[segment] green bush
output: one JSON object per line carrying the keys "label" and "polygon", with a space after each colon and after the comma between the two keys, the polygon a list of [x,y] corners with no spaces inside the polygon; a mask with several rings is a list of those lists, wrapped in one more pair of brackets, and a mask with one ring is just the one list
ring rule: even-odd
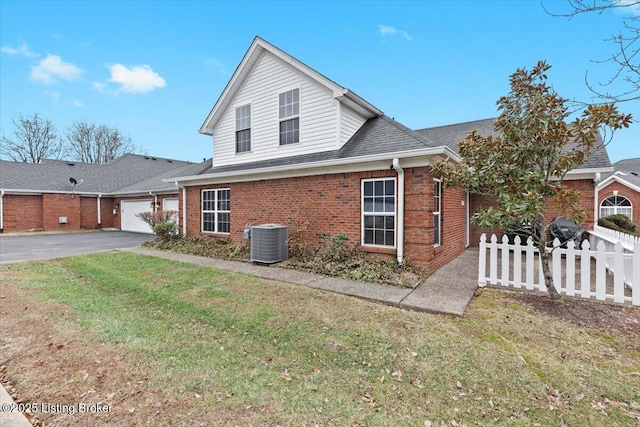
{"label": "green bush", "polygon": [[637,226],[628,216],[621,214],[615,214],[600,218],[598,219],[598,225],[621,232],[637,235]]}
{"label": "green bush", "polygon": [[178,227],[176,223],[172,222],[164,222],[153,225],[153,229],[154,233],[161,239],[169,239],[177,235],[178,231]]}

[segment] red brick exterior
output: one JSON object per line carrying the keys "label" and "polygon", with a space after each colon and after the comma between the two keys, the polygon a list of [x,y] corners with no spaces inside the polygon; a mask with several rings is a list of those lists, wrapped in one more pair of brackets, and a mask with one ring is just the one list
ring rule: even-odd
{"label": "red brick exterior", "polygon": [[637,191],[617,181],[613,181],[605,187],[599,190],[598,199],[598,215],[599,213],[600,206],[606,198],[614,195],[613,191],[617,191],[618,196],[622,196],[628,199],[632,205],[632,221],[640,228],[640,192]]}
{"label": "red brick exterior", "polygon": [[[579,208],[584,210],[588,213],[588,217],[584,224],[585,229],[592,229],[593,225],[593,215],[594,209],[593,205],[595,197],[595,185],[591,179],[584,180],[568,180],[563,183],[569,188],[578,190],[581,194],[581,198],[578,205]],[[489,230],[471,225],[471,246],[478,246],[481,233],[496,234],[500,239],[502,235],[502,230],[497,229]],[[471,195],[471,216],[479,207],[487,207],[492,205],[493,201],[483,196],[475,195]],[[558,216],[558,211],[550,207],[546,212],[546,218],[551,221]]]}
{"label": "red brick exterior", "polygon": [[[120,212],[114,213],[115,205],[121,203],[122,198],[101,197],[100,202],[101,218],[98,224],[98,196],[87,196],[53,193],[33,195],[21,195],[5,194],[3,198],[3,232],[13,232],[37,230],[70,230],[108,228],[120,228]],[[162,207],[162,199],[166,197],[175,198],[176,194],[158,196],[159,207]],[[151,197],[148,195],[136,197],[128,197],[127,200]],[[67,223],[60,224],[60,217],[67,217]]]}
{"label": "red brick exterior", "polygon": [[42,195],[13,195],[7,194],[3,196],[3,232],[32,230],[43,229]]}
{"label": "red brick exterior", "polygon": [[[241,242],[246,224],[278,223],[290,226],[290,234],[294,232],[295,219],[309,219],[308,248],[318,248],[325,244],[328,238],[345,233],[356,246],[361,244],[361,183],[363,179],[398,176],[395,171],[388,169],[368,172],[330,174],[314,176],[187,187],[187,235],[206,235],[228,238]],[[405,258],[417,265],[434,270],[464,251],[466,238],[465,221],[465,193],[458,190],[446,190],[443,199],[443,230],[442,245],[433,248],[434,219],[433,209],[434,181],[427,167],[405,169]],[[231,230],[229,234],[202,233],[201,198],[203,189],[231,189]],[[395,256],[395,249],[365,247],[364,251]],[[180,206],[182,206],[182,194],[180,194]]]}

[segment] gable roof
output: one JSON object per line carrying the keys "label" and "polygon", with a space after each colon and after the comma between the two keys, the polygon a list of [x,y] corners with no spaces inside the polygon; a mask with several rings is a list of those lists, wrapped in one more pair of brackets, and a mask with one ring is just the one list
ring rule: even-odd
{"label": "gable roof", "polygon": [[[193,165],[189,162],[132,154],[126,154],[102,165],[60,160],[44,160],[38,164],[0,160],[0,188],[11,191],[18,190],[33,192],[70,192],[94,194],[107,193],[114,193],[123,188],[134,186],[137,192],[159,191],[167,189],[167,185],[162,181],[163,177],[171,175],[174,171]],[[75,186],[70,182],[70,178],[74,178],[78,182]]]}
{"label": "gable roof", "polygon": [[630,187],[636,191],[640,192],[640,157],[636,158],[624,159],[613,164],[613,172],[605,176],[603,180],[598,185],[599,188],[604,187],[614,180],[618,181]]}
{"label": "gable roof", "polygon": [[368,120],[349,140],[342,148],[336,150],[285,157],[246,163],[209,167],[196,174],[171,178],[175,181],[194,181],[225,176],[233,176],[298,170],[359,163],[380,160],[389,160],[395,157],[401,158],[431,155],[444,155],[458,160],[457,155],[447,148],[408,128],[388,116],[383,115]]}
{"label": "gable roof", "polygon": [[[485,119],[436,127],[417,130],[417,133],[432,140],[436,143],[445,145],[457,154],[459,154],[458,143],[466,138],[467,135],[474,130],[485,136],[497,136],[498,132],[495,130],[494,123],[496,118]],[[579,169],[595,169],[610,168],[611,164],[606,150],[604,147],[595,151]],[[598,142],[603,143],[599,135],[597,135]]]}
{"label": "gable roof", "polygon": [[265,51],[279,58],[297,70],[331,91],[335,99],[343,103],[368,118],[383,115],[381,111],[347,88],[340,85],[288,54],[259,37],[257,35],[209,114],[200,128],[199,132],[208,135],[212,135],[215,124],[231,102],[255,64]]}

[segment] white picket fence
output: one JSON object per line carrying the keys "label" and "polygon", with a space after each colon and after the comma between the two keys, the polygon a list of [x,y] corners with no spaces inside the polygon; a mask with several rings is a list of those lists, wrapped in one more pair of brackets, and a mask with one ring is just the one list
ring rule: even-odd
{"label": "white picket fence", "polygon": [[[589,241],[584,241],[581,248],[575,248],[573,241],[567,242],[567,248],[561,248],[558,239],[554,240],[552,253],[551,266],[554,287],[560,294],[604,301],[608,300],[620,303],[629,303],[640,307],[640,241],[633,246],[633,253],[625,252],[622,243],[618,242],[614,245],[612,252],[607,252],[604,242],[599,242],[593,251]],[[478,273],[478,283],[481,288],[487,285],[510,287],[547,292],[539,253],[530,238],[525,246],[520,243],[520,238],[516,236],[514,244],[510,245],[505,234],[500,244],[494,234],[488,243],[484,233],[480,241]],[[625,264],[632,267],[625,270]]]}

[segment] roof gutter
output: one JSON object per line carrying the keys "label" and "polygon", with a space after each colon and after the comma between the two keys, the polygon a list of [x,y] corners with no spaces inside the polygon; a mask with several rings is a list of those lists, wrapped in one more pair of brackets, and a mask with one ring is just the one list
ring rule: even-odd
{"label": "roof gutter", "polygon": [[[243,177],[254,177],[259,180],[258,175],[275,174],[274,178],[280,175],[283,177],[294,176],[286,172],[297,172],[295,176],[306,176],[318,174],[326,174],[326,168],[335,167],[344,167],[345,171],[351,169],[357,169],[356,165],[375,162],[386,162],[384,168],[388,168],[389,153],[378,154],[342,159],[337,159],[315,162],[311,162],[299,165],[294,165],[288,168],[283,166],[249,169],[201,175],[168,178],[163,180],[163,182],[176,182],[180,185],[197,185],[201,182],[206,184],[208,180],[215,179],[237,179]],[[460,156],[446,146],[441,146],[416,150],[412,150],[394,153],[394,158],[403,159],[415,157],[425,157],[438,155],[447,157],[457,162],[461,161]]]}

